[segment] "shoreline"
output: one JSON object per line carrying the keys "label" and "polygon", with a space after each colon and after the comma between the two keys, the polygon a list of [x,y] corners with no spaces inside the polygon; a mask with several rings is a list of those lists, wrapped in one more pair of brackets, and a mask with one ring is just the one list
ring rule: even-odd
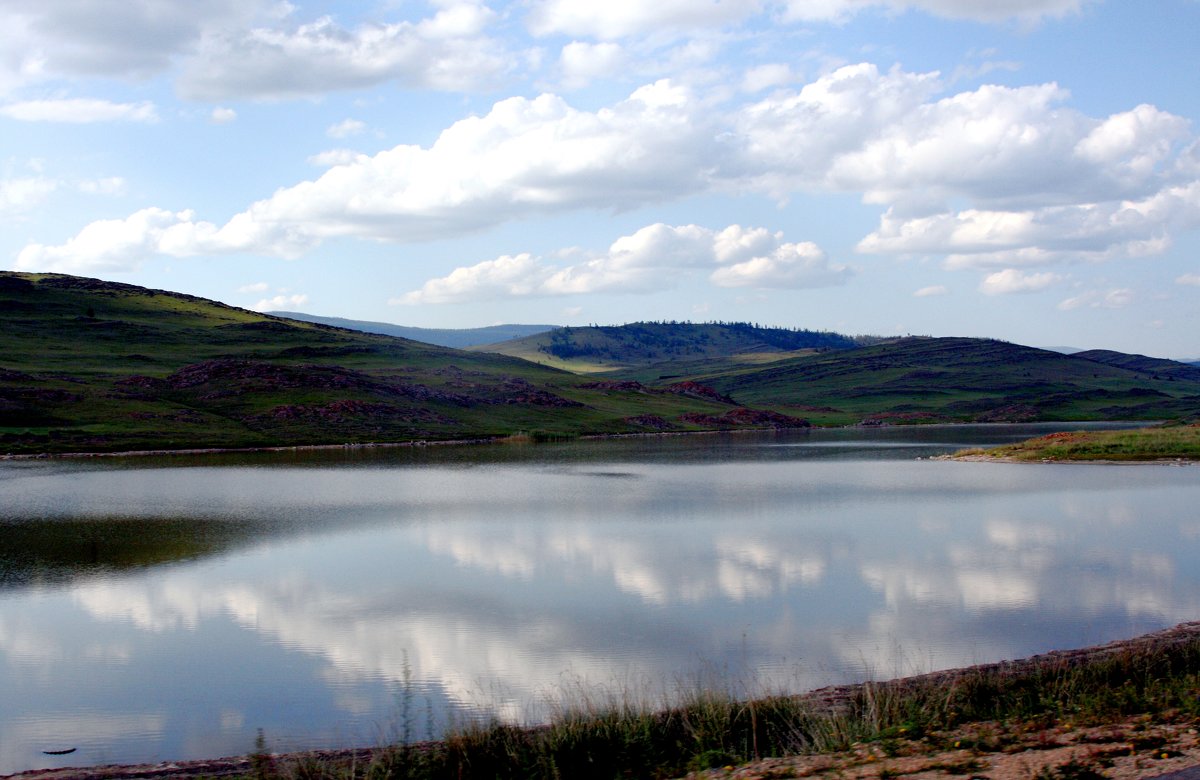
{"label": "shoreline", "polygon": [[[1063,670],[1128,654],[1160,652],[1200,640],[1200,621],[1191,621],[1139,636],[1076,649],[1055,650],[1023,658],[973,665],[887,680],[829,686],[795,695],[796,700],[812,706],[815,712],[835,713],[848,707],[856,697],[884,695],[931,687],[950,686],[961,680],[984,674],[1015,677],[1041,670]],[[169,761],[152,764],[105,765],[28,770],[2,777],[9,780],[157,780],[250,776],[264,757],[249,754],[208,759]],[[357,747],[268,754],[265,758],[272,763],[312,759],[344,764],[359,763],[366,766],[374,758],[396,747],[381,745],[372,747]],[[411,747],[418,752],[440,742],[414,743]],[[1185,766],[1200,766],[1200,755],[1193,759]],[[728,768],[717,773],[704,776],[730,776]],[[545,726],[526,726],[522,729],[537,730]],[[788,761],[784,759],[765,759],[769,762]],[[1082,732],[1085,726],[1074,727]],[[1154,772],[1139,776],[1151,777]]]}
{"label": "shoreline", "polygon": [[[9,461],[155,457],[178,455],[212,455],[378,449],[390,449],[523,443],[519,438],[520,434],[510,434],[502,436],[462,438],[331,444],[267,445],[248,447],[194,447],[190,448],[46,453],[16,453],[0,454],[0,462]],[[683,431],[639,431],[586,434],[564,437],[561,441],[585,441],[642,438],[661,438],[708,435],[822,430],[895,428],[916,428],[1035,424],[1058,425],[1060,421],[1042,421],[1037,423],[977,423],[973,422],[935,423],[908,426],[851,424],[839,426],[769,427]],[[958,457],[950,453],[931,457],[924,460],[947,460],[1011,462],[1033,462],[987,456]],[[1127,422],[1080,420],[1076,421],[1061,421],[1062,425],[1088,425]],[[1115,462],[1146,463],[1150,461],[1112,461]]]}
{"label": "shoreline", "polygon": [[1128,459],[1063,459],[1047,458],[1025,459],[1008,456],[974,455],[962,455],[949,454],[928,458],[928,460],[982,463],[997,463],[1039,465],[1043,464],[1098,465],[1111,465],[1115,466],[1130,465],[1177,466],[1184,467],[1197,465],[1200,461],[1184,458]]}

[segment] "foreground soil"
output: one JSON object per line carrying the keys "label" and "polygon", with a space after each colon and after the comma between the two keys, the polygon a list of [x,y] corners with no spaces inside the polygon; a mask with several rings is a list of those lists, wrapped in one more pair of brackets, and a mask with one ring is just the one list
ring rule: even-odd
{"label": "foreground soil", "polygon": [[[821,780],[930,780],[934,778],[988,778],[992,780],[1130,780],[1148,778],[1200,766],[1200,720],[1169,712],[1110,719],[1102,723],[1082,723],[1044,718],[1033,721],[968,723],[950,730],[917,735],[897,734],[868,743],[858,744],[843,752],[772,758],[746,764],[705,770],[687,775],[691,780],[802,778]],[[133,766],[111,766],[35,770],[10,776],[22,780],[134,780],[263,776],[290,778],[300,758],[315,758],[331,768],[369,765],[376,749],[353,749],[258,757],[257,766],[250,756]],[[1193,642],[1200,636],[1200,622],[1191,622],[1139,637],[1082,649],[1057,651],[1029,658],[937,672],[885,683],[897,687],[930,683],[950,683],[965,674],[984,670],[1019,675],[1042,666],[1057,668],[1095,661],[1133,651],[1156,649]],[[852,697],[863,685],[846,685],[817,690],[802,696],[818,708],[835,708]]]}
{"label": "foreground soil", "polygon": [[812,778],[816,780],[930,780],[946,778],[988,778],[992,780],[1080,780],[1102,777],[1123,780],[1148,778],[1200,765],[1200,737],[1197,723],[1158,723],[1152,718],[1141,716],[1098,726],[1081,727],[1067,723],[1014,726],[990,722],[972,724],[956,730],[937,734],[938,741],[964,746],[954,750],[931,750],[925,741],[898,739],[861,745],[842,753],[773,758],[737,767],[728,767],[690,774],[687,778],[737,778],[741,780],[766,780],[770,778]]}

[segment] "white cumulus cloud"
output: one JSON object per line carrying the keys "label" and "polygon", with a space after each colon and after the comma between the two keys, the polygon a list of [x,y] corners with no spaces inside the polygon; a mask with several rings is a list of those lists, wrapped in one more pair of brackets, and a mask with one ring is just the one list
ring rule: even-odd
{"label": "white cumulus cloud", "polygon": [[660,0],[653,2],[638,0],[609,0],[605,2],[592,2],[588,0],[534,0],[527,18],[529,29],[537,36],[560,34],[610,39],[647,33],[679,35],[684,32],[716,27],[739,22],[760,11],[762,6],[758,0],[725,0],[721,2],[696,2],[692,0]]}
{"label": "white cumulus cloud", "polygon": [[[797,89],[781,89],[748,104],[730,104],[730,94],[706,95],[666,79],[638,88],[627,98],[595,110],[578,110],[557,94],[510,98],[448,126],[430,146],[400,145],[370,156],[337,150],[311,158],[326,171],[253,203],[220,228],[198,222],[192,247],[174,244],[176,254],[234,250],[291,256],[328,238],[344,237],[406,242],[443,238],[539,215],[585,209],[626,210],[704,193],[764,193],[783,200],[797,192],[850,192],[884,208],[878,227],[857,244],[860,252],[944,255],[947,268],[1007,269],[1154,255],[1170,245],[1174,233],[1200,226],[1200,145],[1183,119],[1146,105],[1098,119],[1064,106],[1068,94],[1055,84],[1014,87],[987,86],[947,96],[939,74],[881,70],[866,63],[839,68]],[[798,258],[723,273],[723,281],[799,271]]]}
{"label": "white cumulus cloud", "polygon": [[59,181],[42,176],[18,176],[12,178],[0,179],[0,215],[23,212],[42,204],[59,186]]}
{"label": "white cumulus cloud", "polygon": [[722,287],[791,288],[810,288],[825,287],[843,284],[853,275],[849,268],[831,263],[823,250],[813,242],[781,244],[767,255],[755,257],[715,270],[711,276],[712,283]]}
{"label": "white cumulus cloud", "polygon": [[993,23],[1015,20],[1027,23],[1037,22],[1049,17],[1059,17],[1079,11],[1089,0],[821,0],[784,0],[784,18],[795,21],[841,22],[858,13],[870,9],[880,9],[890,12],[917,10],[943,17]]}
{"label": "white cumulus cloud", "polygon": [[619,45],[611,42],[593,43],[574,41],[563,46],[560,55],[559,63],[563,84],[570,88],[581,88],[597,78],[611,77],[620,71],[626,60],[625,50]]}
{"label": "white cumulus cloud", "polygon": [[39,271],[54,271],[85,274],[107,271],[127,271],[136,269],[147,259],[157,256],[185,257],[201,254],[216,254],[241,251],[273,252],[281,256],[295,256],[307,245],[304,238],[290,236],[285,228],[272,237],[265,234],[261,226],[249,224],[236,218],[220,228],[209,222],[197,221],[192,211],[175,212],[150,206],[123,219],[101,220],[90,224],[63,245],[29,244],[18,253],[15,264],[16,270]]}
{"label": "white cumulus cloud", "polygon": [[1200,287],[1200,273],[1187,273],[1180,276],[1175,280],[1177,284],[1181,285],[1194,286]]}
{"label": "white cumulus cloud", "polygon": [[136,103],[116,103],[100,99],[74,98],[23,101],[0,106],[0,114],[17,120],[31,122],[88,123],[121,121],[146,123],[157,122],[159,118],[155,106],[147,101]]}
{"label": "white cumulus cloud", "polygon": [[980,286],[980,291],[988,295],[1000,295],[1037,292],[1048,288],[1063,281],[1063,277],[1053,273],[1025,273],[1016,269],[1006,269],[989,275],[984,279]]}
{"label": "white cumulus cloud", "polygon": [[465,0],[442,3],[434,16],[416,22],[374,23],[347,30],[329,16],[299,25],[278,24],[225,30],[203,36],[195,54],[187,59],[177,86],[186,98],[209,100],[230,98],[281,99],[320,95],[333,91],[362,88],[393,81],[407,87],[465,91],[495,85],[502,76],[511,71],[519,57],[486,34],[497,15],[482,3]]}
{"label": "white cumulus cloud", "polygon": [[726,287],[805,288],[842,284],[852,275],[848,269],[830,263],[824,252],[813,243],[785,243],[781,233],[735,225],[716,231],[696,225],[673,226],[657,223],[615,240],[606,252],[566,266],[527,253],[503,257],[456,269],[446,276],[429,280],[420,288],[390,301],[395,304],[447,303],[513,297],[568,295],[607,292],[635,293],[652,292],[671,287],[687,275],[706,275],[713,284]]}
{"label": "white cumulus cloud", "polygon": [[274,0],[193,0],[183,5],[175,0],[140,0],[136,2],[98,3],[87,0],[0,0],[0,81],[0,90],[54,77],[69,76],[143,78],[166,71],[172,63],[213,32],[247,25],[257,19],[273,16],[279,4]]}
{"label": "white cumulus cloud", "polygon": [[257,311],[286,310],[302,307],[307,304],[309,299],[306,294],[280,294],[273,297],[262,299],[255,303],[252,308]]}
{"label": "white cumulus cloud", "polygon": [[332,138],[339,139],[361,134],[367,129],[366,123],[352,118],[348,118],[329,127],[326,131],[326,135]]}
{"label": "white cumulus cloud", "polygon": [[1134,299],[1134,292],[1127,288],[1118,288],[1107,291],[1091,290],[1064,300],[1057,305],[1060,310],[1067,311],[1083,308],[1119,309],[1128,306]]}

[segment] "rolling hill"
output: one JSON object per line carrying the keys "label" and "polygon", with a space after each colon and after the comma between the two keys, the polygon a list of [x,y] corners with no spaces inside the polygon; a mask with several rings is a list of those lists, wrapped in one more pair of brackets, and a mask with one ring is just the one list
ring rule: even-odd
{"label": "rolling hill", "polygon": [[501,437],[521,432],[572,435],[579,434],[805,424],[778,414],[745,412],[726,400],[685,388],[619,389],[591,384],[585,378],[499,354],[471,353],[413,341],[273,317],[182,294],[64,275],[0,273],[0,453],[278,446]]}
{"label": "rolling hill", "polygon": [[603,363],[606,375],[576,374],[496,352],[468,351],[256,313],[188,295],[64,275],[0,273],[0,454],[226,448],[501,438],[524,432],[533,438],[594,434],[806,426],[809,419],[819,424],[1194,418],[1200,415],[1200,379],[1187,364],[1101,351],[1069,355],[980,338],[910,338],[868,344],[835,334],[721,324],[642,323],[614,328],[565,329],[522,340],[530,350],[593,370]]}
{"label": "rolling hill", "polygon": [[421,342],[460,349],[518,339],[552,330],[558,327],[554,325],[539,325],[507,324],[477,328],[455,329],[436,329],[405,326],[394,324],[323,316],[287,311],[271,311],[266,314],[282,318],[332,326],[369,333],[393,336]]}
{"label": "rolling hill", "polygon": [[1106,350],[1090,350],[1074,354],[1074,356],[1111,366],[1119,367],[1135,372],[1153,380],[1165,378],[1200,381],[1200,368],[1192,364],[1134,354],[1129,354]]}
{"label": "rolling hill", "polygon": [[1070,355],[993,340],[958,338],[905,338],[848,351],[838,351],[779,361],[767,366],[719,371],[691,378],[745,403],[768,405],[783,412],[802,412],[817,423],[835,424],[865,420],[880,422],[964,422],[1109,419],[1146,420],[1192,417],[1200,414],[1200,377],[1187,365],[1106,352],[1104,362],[1081,354]]}

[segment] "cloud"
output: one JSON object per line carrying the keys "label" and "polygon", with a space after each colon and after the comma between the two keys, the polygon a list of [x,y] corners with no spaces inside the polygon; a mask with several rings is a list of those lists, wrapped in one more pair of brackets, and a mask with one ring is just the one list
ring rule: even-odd
{"label": "cloud", "polygon": [[948,288],[942,285],[922,287],[913,293],[913,297],[923,298],[924,297],[934,297],[947,295],[949,292]]}
{"label": "cloud", "polygon": [[333,149],[318,153],[309,157],[307,161],[315,167],[326,168],[337,166],[349,165],[358,162],[364,162],[368,160],[367,156],[357,151],[349,149]]}
{"label": "cloud", "polygon": [[102,179],[84,180],[77,183],[76,187],[81,193],[97,195],[123,195],[127,188],[127,181],[121,177],[107,177]]}
{"label": "cloud", "polygon": [[305,294],[280,294],[273,297],[262,299],[255,303],[252,308],[257,311],[284,310],[289,310],[302,307],[308,303],[308,296]]}
{"label": "cloud", "polygon": [[210,116],[210,121],[215,124],[226,124],[234,122],[237,118],[237,114],[235,110],[227,107],[214,107]]}
{"label": "cloud", "polygon": [[1035,273],[1027,274],[1015,269],[1006,269],[987,276],[980,285],[980,291],[988,295],[1005,295],[1009,294],[1038,292],[1063,281],[1063,277],[1052,273]]}
{"label": "cloud", "polygon": [[1093,290],[1064,300],[1058,304],[1057,308],[1064,311],[1068,311],[1086,307],[1091,308],[1117,309],[1126,307],[1134,300],[1134,292],[1126,288],[1118,288],[1106,292]]}
{"label": "cloud", "polygon": [[44,202],[59,186],[59,181],[42,176],[20,176],[0,180],[0,215],[25,212]]}
{"label": "cloud", "polygon": [[507,256],[456,269],[447,276],[429,280],[421,287],[389,302],[395,304],[453,303],[501,298],[568,295],[608,292],[627,293],[655,292],[673,286],[686,276],[706,275],[713,284],[724,287],[807,288],[843,284],[852,274],[847,268],[831,264],[819,247],[811,243],[784,243],[781,233],[732,225],[719,232],[695,225],[673,226],[657,223],[615,240],[607,252],[564,267],[527,253]]}
{"label": "cloud", "polygon": [[662,0],[652,3],[622,0],[599,3],[580,0],[534,0],[525,22],[534,35],[545,36],[557,34],[611,40],[629,36],[653,36],[665,38],[731,27],[769,11],[781,21],[807,23],[841,23],[862,12],[875,11],[898,13],[913,10],[941,17],[989,23],[1019,22],[1028,25],[1078,12],[1090,0],[1020,0],[1016,2],[996,2],[988,0],[784,0],[780,3],[769,3],[758,0],[726,0],[722,2],[692,2],[688,0]]}
{"label": "cloud", "polygon": [[192,211],[173,212],[151,206],[125,218],[93,222],[64,244],[56,246],[29,244],[18,253],[15,265],[17,270],[86,273],[136,270],[147,259],[157,256],[186,257],[201,254],[215,254],[243,251],[275,252],[280,256],[296,256],[309,246],[303,238],[291,236],[285,228],[274,236],[280,242],[271,251],[272,239],[265,235],[260,226],[250,225],[236,218],[220,229],[208,222],[197,221]]}
{"label": "cloud", "polygon": [[1078,12],[1089,0],[1019,0],[1015,2],[996,2],[992,0],[785,0],[783,17],[790,21],[819,22],[841,22],[856,14],[869,9],[879,9],[892,13],[915,10],[947,18],[990,23],[998,23],[1016,20],[1027,23],[1036,23],[1048,17],[1059,17]]}
{"label": "cloud", "polygon": [[830,263],[825,253],[815,243],[805,242],[797,244],[784,244],[776,248],[768,255],[755,257],[733,265],[717,269],[711,276],[712,283],[722,287],[753,287],[763,289],[789,288],[793,289],[826,287],[844,284],[853,274],[847,267]]}
{"label": "cloud", "polygon": [[562,47],[559,63],[563,84],[569,88],[581,88],[597,78],[608,77],[620,72],[626,60],[625,52],[619,44],[607,42],[593,44],[579,41],[574,41]]}
{"label": "cloud", "polygon": [[256,283],[247,284],[237,288],[237,292],[242,294],[251,293],[259,293],[266,292],[269,288],[269,284],[265,282],[258,282]]}
{"label": "cloud", "polygon": [[365,131],[367,126],[364,122],[350,118],[344,120],[329,127],[326,131],[326,135],[332,138],[339,139],[361,134]]}
{"label": "cloud", "polygon": [[174,245],[177,254],[234,251],[293,256],[327,239],[341,237],[406,242],[444,238],[534,216],[586,209],[622,211],[705,193],[762,193],[784,200],[796,192],[858,192],[866,203],[885,206],[879,225],[856,248],[865,253],[946,255],[946,267],[996,270],[1152,255],[1165,250],[1175,232],[1200,226],[1200,166],[1192,159],[1200,147],[1183,119],[1146,105],[1099,119],[1062,106],[1067,94],[1054,83],[1016,88],[991,85],[947,96],[938,73],[883,72],[866,63],[839,68],[797,89],[781,90],[747,104],[730,104],[730,93],[704,94],[665,79],[639,88],[625,99],[593,111],[578,109],[554,94],[503,99],[482,115],[465,118],[447,127],[430,146],[400,145],[371,156],[338,151],[319,154],[311,161],[327,168],[319,177],[288,186],[249,206],[218,230],[209,224],[193,232],[195,246]]}
{"label": "cloud", "polygon": [[526,22],[532,34],[540,36],[559,34],[607,39],[652,33],[663,36],[735,24],[762,10],[758,0],[725,0],[721,2],[695,2],[691,0],[662,0],[650,3],[637,0],[614,0],[602,3],[577,0],[534,0]]}
{"label": "cloud", "polygon": [[1176,284],[1183,285],[1200,287],[1200,273],[1187,273],[1180,276],[1175,280]]}
{"label": "cloud", "polygon": [[415,22],[365,24],[354,30],[345,29],[329,16],[292,27],[277,25],[225,30],[203,36],[195,54],[186,60],[177,86],[184,98],[211,101],[230,98],[285,99],[319,95],[338,90],[359,89],[386,82],[396,82],[406,87],[459,91],[470,91],[496,85],[520,58],[486,35],[497,15],[481,3],[465,0],[443,3],[434,16]]}
{"label": "cloud", "polygon": [[776,87],[784,86],[793,82],[795,77],[789,65],[776,63],[757,66],[751,68],[744,74],[742,82],[742,89],[747,92],[754,93]]}
{"label": "cloud", "polygon": [[153,104],[147,101],[139,103],[114,103],[106,100],[77,98],[70,99],[34,100],[7,104],[0,107],[0,114],[19,121],[75,123],[115,122],[119,121],[149,123],[157,122],[159,118]]}
{"label": "cloud", "polygon": [[273,0],[195,0],[182,5],[174,0],[140,0],[136,2],[111,4],[77,0],[44,0],[34,3],[4,0],[0,4],[0,47],[5,54],[0,60],[0,90],[35,81],[64,76],[144,78],[166,71],[175,60],[213,31],[247,25],[254,20],[270,16],[277,3]]}

